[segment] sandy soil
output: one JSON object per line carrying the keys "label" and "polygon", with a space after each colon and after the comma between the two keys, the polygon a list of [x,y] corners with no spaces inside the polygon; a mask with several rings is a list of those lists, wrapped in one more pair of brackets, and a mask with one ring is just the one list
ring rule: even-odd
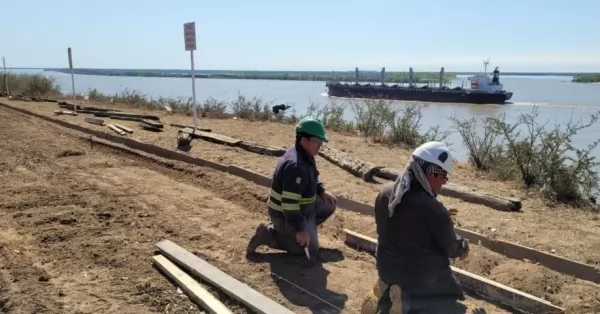
{"label": "sandy soil", "polygon": [[[280,276],[343,309],[342,313],[356,313],[364,296],[376,278],[372,256],[347,248],[341,239],[341,229],[345,227],[367,232],[369,222],[363,217],[340,210],[323,229],[322,244],[327,250],[327,263],[306,269],[303,261],[273,253],[252,262],[246,260],[244,252],[246,244],[256,225],[265,218],[266,189],[229,175],[176,163],[170,168],[90,143],[78,133],[2,108],[0,114],[0,172],[2,176],[0,200],[0,309],[4,313],[190,313],[198,311],[190,301],[176,290],[151,264],[155,243],[167,238],[196,253],[230,274],[298,313],[336,313],[340,312],[282,280]],[[482,300],[470,298],[464,303],[471,309],[482,307],[489,313],[506,313],[501,309]],[[221,296],[237,313],[247,313],[245,308]]]}
{"label": "sandy soil", "polygon": [[[376,278],[372,256],[349,249],[343,244],[341,228],[347,228],[372,236],[376,235],[372,219],[340,210],[322,229],[322,244],[329,249],[328,263],[308,270],[297,260],[268,254],[251,264],[244,257],[244,248],[257,223],[265,218],[266,189],[234,177],[202,168],[193,167],[183,172],[99,147],[90,148],[89,141],[77,138],[77,134],[49,123],[0,108],[0,170],[2,174],[0,204],[0,245],[2,249],[0,277],[1,282],[0,303],[10,313],[141,313],[154,312],[185,313],[193,305],[183,297],[149,264],[156,243],[165,237],[195,252],[234,276],[299,313],[336,313],[334,309],[276,278],[276,273],[344,309],[343,313],[356,313],[363,297]],[[600,286],[563,275],[534,264],[508,259],[475,245],[470,258],[457,266],[551,301],[573,313],[600,313]],[[214,159],[221,158],[227,163],[244,160],[248,166],[263,167],[261,161],[271,168],[276,159],[199,141],[195,145],[195,153],[204,157],[210,153]],[[505,312],[489,303],[471,298],[465,303],[469,308],[484,307],[489,314]],[[462,222],[471,210],[481,210],[487,219],[499,212],[489,209],[462,206],[458,218]],[[53,111],[56,105],[28,103],[19,105],[38,111]],[[360,194],[366,184],[357,181],[346,190],[349,195]],[[174,131],[160,134],[165,145],[176,142]],[[151,132],[136,131],[138,138],[158,136]],[[326,180],[342,176],[344,172],[331,170]],[[341,192],[341,184],[336,187],[328,180],[332,190]],[[240,314],[246,310],[230,302]],[[515,218],[513,228],[517,228],[522,218]],[[74,121],[82,121],[84,117],[67,117]],[[592,246],[580,239],[577,245]],[[321,169],[327,169],[327,162],[321,162]],[[504,214],[523,218],[525,214]],[[184,169],[190,166],[174,163]]]}
{"label": "sandy soil", "polygon": [[[553,250],[558,255],[595,265],[600,265],[600,214],[564,207],[547,207],[541,200],[525,193],[512,182],[493,181],[463,164],[458,164],[456,173],[451,182],[464,185],[477,190],[485,191],[504,196],[519,197],[523,199],[523,213],[508,213],[446,197],[439,197],[447,206],[456,208],[460,211],[457,220],[458,226],[485,234],[489,237],[507,240],[548,252]],[[274,123],[233,120],[215,120],[203,119],[200,126],[212,128],[213,132],[278,147],[288,147],[293,140],[293,126]],[[239,148],[233,148],[198,140],[189,154],[222,163],[235,165],[270,176],[277,161],[276,157],[258,155]],[[319,159],[318,164],[322,179],[330,190],[338,194],[371,205],[382,184],[388,182],[382,179],[376,183],[366,183],[325,160]],[[403,149],[387,147],[367,141],[363,138],[348,136],[332,133],[330,145],[367,160],[389,167],[402,168],[406,162],[409,152]],[[169,115],[165,112],[155,111],[150,113],[160,116],[165,125],[165,132],[159,133],[136,131],[131,137],[175,150],[177,128],[171,127],[167,123],[191,124],[191,118],[177,115]],[[43,103],[10,101],[10,105],[49,115],[58,107],[56,103]],[[100,130],[111,132],[106,128],[83,122],[85,114],[77,117],[61,116],[57,118]],[[136,122],[118,121],[122,124],[138,130]],[[118,107],[129,112],[144,112],[140,110]],[[106,106],[95,102],[95,106]],[[113,108],[119,106],[109,105]]]}

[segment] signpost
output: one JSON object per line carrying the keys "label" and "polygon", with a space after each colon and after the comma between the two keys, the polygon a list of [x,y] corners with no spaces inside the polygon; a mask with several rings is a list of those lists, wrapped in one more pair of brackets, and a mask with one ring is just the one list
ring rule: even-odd
{"label": "signpost", "polygon": [[[68,59],[71,76],[72,86],[73,101],[75,102],[76,100],[75,87],[73,70],[72,53],[72,51],[70,47],[68,49]],[[73,112],[76,112],[77,110],[77,106],[74,102],[73,107]]]}
{"label": "signpost", "polygon": [[197,48],[196,45],[196,41],[195,22],[184,23],[184,36],[185,50],[190,52],[191,68],[192,89],[193,105],[193,112],[194,134],[198,126],[197,108],[196,95],[195,81],[194,58],[194,52]]}
{"label": "signpost", "polygon": [[5,91],[7,94],[7,96],[10,95],[10,91],[8,83],[8,76],[6,66],[5,59],[3,56],[2,60],[3,62],[4,74],[3,79],[4,77],[3,84],[4,82],[3,91]]}

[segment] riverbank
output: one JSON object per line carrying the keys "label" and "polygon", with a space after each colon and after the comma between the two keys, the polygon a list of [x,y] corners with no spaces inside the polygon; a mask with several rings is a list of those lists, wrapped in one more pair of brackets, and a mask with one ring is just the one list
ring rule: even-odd
{"label": "riverbank", "polygon": [[[301,71],[208,71],[198,70],[195,74],[195,78],[228,79],[278,80],[315,81],[355,81],[355,76],[354,71],[338,72],[333,71],[323,72]],[[151,70],[133,69],[129,70],[113,69],[73,69],[73,74],[86,75],[109,76],[140,77],[183,78],[191,78],[191,73],[187,70]],[[416,83],[427,83],[439,81],[439,73],[427,72],[413,72],[413,78]],[[386,82],[391,83],[407,83],[409,76],[408,72],[386,72]],[[360,72],[361,81],[380,81],[380,72],[367,71],[369,72]],[[44,69],[44,71],[48,71],[71,74],[69,69],[54,68],[50,69]],[[445,82],[456,78],[456,74],[450,73],[445,73],[443,77]]]}
{"label": "riverbank", "polygon": [[572,82],[581,83],[600,83],[600,73],[587,73],[585,74],[578,74],[574,76]]}
{"label": "riverbank", "polygon": [[[593,172],[599,166],[592,153],[594,145],[583,150],[575,162],[579,167],[567,167],[568,157],[576,149],[569,146],[569,140],[587,125],[571,123],[568,130],[558,127],[549,127],[536,114],[536,108],[529,112],[524,112],[516,123],[507,123],[502,116],[483,120],[474,118],[453,117],[451,128],[445,130],[435,126],[427,129],[421,127],[422,110],[424,106],[415,104],[398,106],[379,100],[356,100],[347,105],[331,103],[321,107],[311,105],[306,112],[294,112],[293,108],[289,109],[283,117],[275,118],[271,108],[273,104],[256,97],[250,98],[241,95],[231,102],[209,99],[199,104],[200,115],[204,118],[219,119],[240,119],[250,121],[292,124],[305,115],[314,115],[321,119],[328,130],[342,135],[355,137],[386,148],[400,148],[405,152],[428,140],[445,141],[451,132],[456,132],[469,152],[468,167],[477,170],[478,175],[496,180],[507,180],[526,187],[528,191],[542,194],[549,204],[566,203],[585,208],[593,206],[587,197],[599,188],[598,174]],[[150,98],[135,91],[127,91],[106,96],[97,90],[90,90],[86,96],[92,102],[145,110],[157,110],[165,112],[166,108],[173,114],[185,116],[191,114],[192,101],[190,97],[174,98]],[[36,94],[57,93],[51,77],[25,75],[13,77],[9,82],[27,91],[34,89],[26,83],[43,80],[44,84],[34,85],[43,87]],[[343,119],[350,110],[356,118],[351,121]],[[516,134],[515,130],[536,130],[535,133]]]}
{"label": "riverbank", "polygon": [[[595,231],[600,226],[597,213],[560,205],[548,206],[548,202],[534,193],[523,190],[518,182],[497,180],[467,164],[457,163],[450,181],[472,190],[507,197],[522,199],[523,213],[510,213],[494,210],[486,206],[465,202],[455,198],[443,196],[438,197],[447,207],[459,209],[457,226],[484,234],[492,238],[504,239],[548,252],[555,249],[559,255],[600,266],[600,250],[588,249],[600,241],[600,236]],[[251,121],[239,119],[220,119],[202,118],[199,126],[211,129],[213,133],[273,147],[288,147],[293,140],[294,125],[271,121]],[[402,147],[390,147],[366,138],[329,132],[330,146],[365,161],[391,168],[403,168],[410,155],[410,150]],[[227,165],[232,165],[270,176],[277,163],[277,157],[258,154],[235,147],[199,140],[195,140],[188,155]],[[134,113],[152,114],[159,117],[164,126],[163,132],[149,132],[139,128],[136,121],[119,121],[115,122],[134,130],[128,137],[147,143],[175,150],[178,128],[170,124],[191,125],[191,117],[164,111],[150,111],[119,104],[88,101],[80,101],[85,105]],[[383,185],[390,181],[377,179],[373,182],[366,182],[322,158],[316,158],[321,179],[335,195],[372,205],[377,194]],[[2,101],[12,106],[99,131],[108,132],[105,126],[98,126],[83,121],[87,114],[76,116],[60,115],[55,117],[54,112],[58,107],[56,103],[12,101]]]}

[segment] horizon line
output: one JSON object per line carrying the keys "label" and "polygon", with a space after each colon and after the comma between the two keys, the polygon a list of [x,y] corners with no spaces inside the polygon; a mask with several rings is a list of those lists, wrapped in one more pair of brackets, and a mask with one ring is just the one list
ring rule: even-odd
{"label": "horizon line", "polygon": [[[195,69],[195,72],[208,71],[218,71],[241,72],[352,72],[356,70],[249,70],[215,69]],[[106,70],[161,70],[163,71],[168,70],[187,71],[191,71],[191,69],[161,68],[104,68],[82,67],[73,68],[73,69]],[[575,73],[580,74],[595,74],[600,72],[586,72],[574,71],[570,72],[566,71],[503,71],[503,73],[521,73],[526,74],[530,73],[551,74],[571,74]],[[7,70],[12,69],[35,70],[33,69],[46,70],[51,70],[55,69],[59,70],[70,69],[63,67],[16,67],[6,67]],[[482,72],[480,71],[466,71],[462,70],[460,71],[449,71],[445,73],[463,73]],[[361,72],[381,72],[376,70],[364,70]],[[415,71],[416,73],[421,72],[438,72],[440,71]],[[405,72],[403,71],[386,71],[387,73],[400,72]]]}

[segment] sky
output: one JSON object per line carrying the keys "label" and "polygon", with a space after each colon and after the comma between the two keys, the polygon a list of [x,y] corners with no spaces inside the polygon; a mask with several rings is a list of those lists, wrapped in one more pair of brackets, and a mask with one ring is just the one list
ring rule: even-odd
{"label": "sky", "polygon": [[356,68],[366,70],[406,71],[411,65],[415,71],[438,71],[443,66],[446,72],[483,70],[483,60],[490,58],[490,66],[499,66],[502,71],[577,72],[600,72],[600,23],[594,22],[600,12],[600,0],[520,0],[485,1],[329,0],[278,1],[272,0],[176,0],[172,1],[144,0],[18,0],[3,4],[0,22],[0,56],[6,57],[7,67],[68,67],[67,47],[73,48],[74,68],[190,69],[190,54],[184,50],[183,23],[195,21],[198,49],[194,52],[196,69],[219,70],[327,70],[344,71]]}

